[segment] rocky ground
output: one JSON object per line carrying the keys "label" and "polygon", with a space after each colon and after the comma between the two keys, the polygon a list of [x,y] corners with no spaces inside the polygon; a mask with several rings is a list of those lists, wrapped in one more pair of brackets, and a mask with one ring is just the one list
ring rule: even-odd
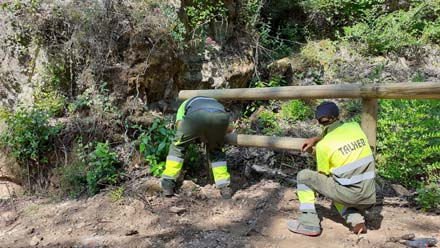
{"label": "rocky ground", "polygon": [[323,234],[315,238],[299,236],[286,230],[286,219],[297,217],[299,204],[294,188],[272,180],[262,179],[253,183],[237,185],[232,200],[223,200],[218,191],[209,184],[202,187],[189,180],[185,180],[178,195],[171,198],[164,198],[159,195],[158,178],[145,177],[126,187],[123,196],[116,199],[111,192],[103,192],[91,198],[79,200],[59,201],[47,198],[38,198],[22,197],[12,202],[8,200],[1,203],[0,246],[5,247],[405,247],[399,244],[386,242],[389,237],[412,233],[419,237],[435,237],[440,240],[440,215],[427,214],[410,207],[405,198],[394,196],[385,197],[384,205],[376,207],[367,213],[367,218],[369,230],[367,234],[359,235],[352,234],[335,211],[331,209],[329,200],[320,198],[318,210],[322,217]]}

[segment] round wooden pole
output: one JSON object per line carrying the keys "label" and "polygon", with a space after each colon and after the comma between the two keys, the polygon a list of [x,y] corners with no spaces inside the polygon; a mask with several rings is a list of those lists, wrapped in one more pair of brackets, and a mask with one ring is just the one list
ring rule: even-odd
{"label": "round wooden pole", "polygon": [[224,89],[194,90],[181,90],[178,97],[181,100],[196,96],[205,96],[215,98],[221,100],[275,100],[298,99],[318,99],[341,98],[373,98],[396,99],[440,99],[440,82],[426,82],[424,83],[404,83],[382,84],[349,84],[327,85],[301,86],[270,87],[266,88],[246,88]]}
{"label": "round wooden pole", "polygon": [[275,149],[292,150],[301,151],[301,147],[306,139],[302,138],[280,137],[266,136],[254,135],[250,135],[236,134],[232,133],[225,136],[225,141],[227,144],[243,146],[252,147],[261,147]]}

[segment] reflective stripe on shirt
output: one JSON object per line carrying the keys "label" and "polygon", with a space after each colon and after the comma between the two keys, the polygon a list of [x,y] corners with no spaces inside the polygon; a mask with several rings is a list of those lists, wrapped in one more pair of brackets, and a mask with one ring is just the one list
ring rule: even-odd
{"label": "reflective stripe on shirt", "polygon": [[358,183],[362,181],[373,179],[375,177],[375,173],[374,171],[370,171],[359,175],[356,175],[350,178],[337,178],[337,177],[334,179],[342,185],[350,185]]}
{"label": "reflective stripe on shirt", "polygon": [[338,175],[340,175],[349,171],[351,171],[361,167],[367,165],[371,162],[374,162],[374,158],[373,155],[370,155],[352,162],[344,165],[340,167],[334,168],[331,170],[333,174]]}

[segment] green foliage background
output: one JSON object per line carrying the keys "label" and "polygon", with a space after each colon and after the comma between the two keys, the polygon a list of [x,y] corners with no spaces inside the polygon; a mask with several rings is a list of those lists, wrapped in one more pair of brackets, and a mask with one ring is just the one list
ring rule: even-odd
{"label": "green foliage background", "polygon": [[160,176],[165,168],[165,164],[167,153],[168,155],[169,146],[174,136],[175,131],[170,127],[170,123],[159,118],[156,118],[148,129],[141,134],[139,138],[140,142],[139,148],[140,152],[144,157],[146,161],[150,167],[150,172],[156,176]]}
{"label": "green foliage background", "polygon": [[440,178],[440,132],[438,127],[440,126],[440,102],[436,100],[380,100],[380,106],[378,128],[377,158],[378,168],[382,176],[410,187],[417,187],[426,182],[437,182]]}

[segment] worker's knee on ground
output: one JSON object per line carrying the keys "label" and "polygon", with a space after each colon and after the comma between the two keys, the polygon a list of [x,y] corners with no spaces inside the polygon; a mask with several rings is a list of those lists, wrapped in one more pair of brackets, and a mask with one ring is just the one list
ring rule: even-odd
{"label": "worker's knee on ground", "polygon": [[312,171],[308,169],[303,169],[305,170],[301,170],[297,175],[297,180],[298,184],[306,184],[306,185],[311,182],[312,182],[314,174],[313,171]]}

